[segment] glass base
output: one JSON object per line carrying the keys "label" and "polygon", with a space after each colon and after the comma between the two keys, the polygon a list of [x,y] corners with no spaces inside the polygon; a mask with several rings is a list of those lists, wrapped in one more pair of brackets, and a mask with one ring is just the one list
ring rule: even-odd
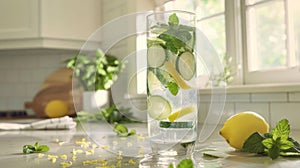
{"label": "glass base", "polygon": [[186,158],[186,156],[175,155],[173,156],[167,155],[169,156],[165,156],[158,154],[147,154],[149,155],[145,155],[145,157],[141,160],[139,164],[139,168],[169,168],[170,164],[174,165],[173,166],[173,167],[177,167],[176,166],[181,160]]}
{"label": "glass base", "polygon": [[139,164],[139,168],[168,168],[171,163],[175,168],[181,160],[188,158],[190,158],[194,148],[194,140],[193,142],[187,143],[178,143],[171,148],[167,150],[158,150],[157,152],[157,149],[162,149],[160,145],[151,143],[152,149],[154,153],[145,155],[143,159],[141,160]]}

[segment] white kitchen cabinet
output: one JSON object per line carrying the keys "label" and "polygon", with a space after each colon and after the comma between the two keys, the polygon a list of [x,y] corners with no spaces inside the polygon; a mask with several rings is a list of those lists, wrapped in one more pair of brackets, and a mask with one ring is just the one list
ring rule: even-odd
{"label": "white kitchen cabinet", "polygon": [[[0,49],[17,49],[40,48],[69,49],[80,49],[81,47],[91,34],[101,26],[101,0],[84,0],[86,1],[78,0],[0,0]],[[100,39],[94,39],[95,45],[100,42]]]}

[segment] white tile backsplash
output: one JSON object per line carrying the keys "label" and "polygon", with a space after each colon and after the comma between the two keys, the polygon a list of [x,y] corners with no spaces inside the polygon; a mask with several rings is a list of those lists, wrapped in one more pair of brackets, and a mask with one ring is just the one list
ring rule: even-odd
{"label": "white tile backsplash", "polygon": [[289,93],[289,101],[292,102],[300,102],[300,92],[291,92],[293,93]]}
{"label": "white tile backsplash", "polygon": [[268,123],[270,120],[269,107],[269,103],[236,103],[235,110],[236,113],[241,112],[248,111],[252,111],[257,113],[263,116]]}
{"label": "white tile backsplash", "polygon": [[[0,110],[7,110],[7,104],[8,102],[6,97],[0,97]],[[1,87],[1,86],[0,85],[0,87]],[[1,92],[0,91],[0,93],[1,93]],[[1,95],[0,94],[0,96],[1,96]]]}
{"label": "white tile backsplash", "polygon": [[226,97],[226,102],[250,102],[250,95],[248,94],[227,94]]}
{"label": "white tile backsplash", "polygon": [[33,81],[34,79],[33,80],[34,72],[36,70],[32,69],[23,69],[25,70],[21,70],[20,73],[20,77],[19,79],[21,83],[29,83]]}
{"label": "white tile backsplash", "polygon": [[44,81],[49,75],[57,70],[61,67],[63,67],[66,65],[62,62],[68,58],[76,56],[77,51],[55,51],[33,50],[26,50],[21,52],[19,51],[10,51],[8,52],[0,51],[0,110],[24,110],[24,102],[32,101],[34,96],[38,91],[42,85]]}
{"label": "white tile backsplash", "polygon": [[203,103],[211,102],[211,95],[209,94],[200,94],[200,102],[205,102]]}
{"label": "white tile backsplash", "polygon": [[299,115],[300,111],[299,112],[300,107],[300,103],[271,103],[270,107],[271,111],[271,126],[274,127],[280,120],[285,118],[289,120],[291,127],[291,129],[300,129]]}
{"label": "white tile backsplash", "polygon": [[272,93],[264,94],[256,93],[251,95],[251,101],[254,102],[286,102],[288,100],[287,97],[287,93]]}
{"label": "white tile backsplash", "polygon": [[0,65],[0,69],[4,69],[11,68],[13,64],[13,59],[8,55],[0,55],[1,57]]}
{"label": "white tile backsplash", "polygon": [[[222,116],[219,123],[222,124],[224,124],[227,119],[231,116],[235,114],[235,110],[234,103],[225,103],[224,106],[224,110],[222,114]],[[218,104],[221,105],[223,104]]]}
{"label": "white tile backsplash", "polygon": [[0,94],[1,92],[0,97],[4,98],[10,96],[10,93],[12,89],[13,89],[11,85],[6,83],[1,83],[0,86]]}
{"label": "white tile backsplash", "polygon": [[[274,127],[277,122],[281,119],[286,118],[291,121],[292,129],[300,129],[299,115],[298,112],[300,108],[300,92],[290,92],[292,93],[284,92],[278,93],[256,93],[230,94],[230,93],[226,95],[226,104],[224,109],[224,113],[220,122],[220,124],[223,124],[226,118],[236,113],[244,111],[253,111],[258,113],[263,116],[270,125],[270,127]],[[204,108],[200,108],[200,112],[206,110],[206,115],[211,105],[211,95],[207,94],[201,94],[201,102],[205,104],[207,109]],[[217,104],[217,101],[212,103]],[[202,122],[204,120],[199,120]]]}
{"label": "white tile backsplash", "polygon": [[202,124],[203,124],[206,118],[208,111],[208,103],[199,103],[198,108],[199,114],[198,112],[199,123]]}

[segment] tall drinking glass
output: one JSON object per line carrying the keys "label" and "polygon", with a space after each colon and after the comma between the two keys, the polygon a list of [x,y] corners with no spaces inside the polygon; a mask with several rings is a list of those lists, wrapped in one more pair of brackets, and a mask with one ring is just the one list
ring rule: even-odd
{"label": "tall drinking glass", "polygon": [[197,90],[194,86],[196,71],[196,57],[194,52],[195,40],[195,16],[193,13],[181,11],[166,11],[168,12],[155,13],[148,15],[147,20],[147,84],[148,130],[152,150],[152,154],[145,157],[140,163],[140,167],[167,167],[171,163],[176,164],[182,158],[189,157],[193,149],[197,136],[197,115],[198,111],[197,106]]}

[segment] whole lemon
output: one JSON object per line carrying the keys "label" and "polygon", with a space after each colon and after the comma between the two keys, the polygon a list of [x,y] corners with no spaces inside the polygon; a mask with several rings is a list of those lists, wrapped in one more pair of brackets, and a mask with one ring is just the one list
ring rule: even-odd
{"label": "whole lemon", "polygon": [[225,121],[224,125],[219,132],[221,136],[225,138],[229,145],[237,149],[241,149],[245,141],[249,136],[255,132],[258,132],[262,134],[269,132],[269,125],[262,116],[257,113],[249,111],[245,111],[247,112],[241,112],[234,115]]}
{"label": "whole lemon", "polygon": [[69,109],[67,103],[63,102],[65,101],[57,100],[53,100],[49,102],[48,102],[45,108],[45,114],[49,117],[51,118],[62,117],[66,115],[67,115]]}

